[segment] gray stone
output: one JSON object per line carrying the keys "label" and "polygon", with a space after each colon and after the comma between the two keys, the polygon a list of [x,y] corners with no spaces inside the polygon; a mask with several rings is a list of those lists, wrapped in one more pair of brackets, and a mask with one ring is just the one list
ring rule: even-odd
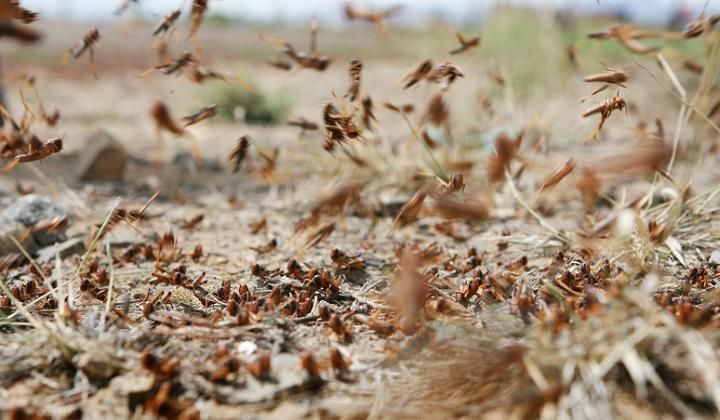
{"label": "gray stone", "polygon": [[177,166],[182,171],[185,173],[190,174],[202,171],[218,173],[223,171],[223,167],[221,163],[216,160],[211,160],[201,159],[200,163],[193,158],[192,154],[185,152],[181,152],[176,155],[173,160],[173,164]]}
{"label": "gray stone", "polygon": [[720,250],[716,250],[712,252],[710,256],[709,263],[715,265],[720,265]]}
{"label": "gray stone", "polygon": [[[17,227],[16,224],[22,225],[22,232],[38,223],[49,221],[57,217],[70,217],[69,212],[46,197],[33,194],[20,197],[7,207],[0,215],[0,224],[9,227],[8,233]],[[59,229],[53,232],[36,232],[32,234],[32,239],[41,247],[50,245],[54,243],[65,239],[65,229]]]}
{"label": "gray stone", "polygon": [[45,262],[53,260],[58,253],[60,257],[62,259],[78,254],[84,253],[86,249],[84,239],[81,237],[73,237],[61,243],[57,243],[41,249],[37,253],[37,260],[41,262]]}
{"label": "gray stone", "polygon": [[4,256],[11,253],[18,253],[20,252],[18,248],[11,238],[12,237],[19,241],[24,248],[31,254],[35,253],[38,248],[37,244],[31,235],[26,235],[26,237],[22,238],[27,229],[25,226],[18,222],[1,220],[0,223],[0,256]]}
{"label": "gray stone", "polygon": [[395,217],[400,210],[412,197],[389,190],[383,190],[379,195],[380,208],[378,210],[379,215],[385,217]]}
{"label": "gray stone", "polygon": [[87,181],[122,181],[128,157],[128,154],[124,146],[105,131],[100,130],[90,135],[86,140],[84,149],[77,162],[78,172],[77,177],[82,180]]}

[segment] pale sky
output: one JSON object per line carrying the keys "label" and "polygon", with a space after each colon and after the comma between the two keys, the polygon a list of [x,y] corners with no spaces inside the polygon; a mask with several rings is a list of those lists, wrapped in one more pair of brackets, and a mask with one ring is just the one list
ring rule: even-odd
{"label": "pale sky", "polygon": [[[418,21],[431,14],[441,14],[449,19],[457,21],[477,18],[494,5],[500,3],[508,3],[528,5],[536,7],[569,6],[579,11],[590,13],[605,10],[617,10],[620,6],[635,20],[651,22],[663,22],[677,7],[685,5],[696,11],[701,9],[707,0],[600,0],[600,4],[595,0],[375,0],[373,1],[352,1],[356,4],[366,4],[381,8],[397,4],[407,5],[404,17],[410,21]],[[316,15],[320,20],[328,22],[340,21],[342,17],[341,6],[345,1],[339,0],[209,0],[210,11],[249,19],[266,21],[279,20],[288,21],[303,20]],[[122,0],[21,0],[21,4],[48,17],[57,17],[88,20],[99,19],[114,19],[113,13]],[[187,8],[192,0],[139,0],[139,7],[133,9],[131,13],[138,13],[153,18],[161,16],[182,4]],[[708,12],[720,12],[720,0],[709,0],[708,5]]]}

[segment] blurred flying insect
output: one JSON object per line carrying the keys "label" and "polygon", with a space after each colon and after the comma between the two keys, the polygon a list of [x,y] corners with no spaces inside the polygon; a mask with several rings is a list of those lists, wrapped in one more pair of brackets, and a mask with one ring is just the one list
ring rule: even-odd
{"label": "blurred flying insect", "polygon": [[219,80],[227,83],[227,77],[223,74],[207,68],[193,64],[190,71],[188,72],[187,77],[189,80],[195,83],[202,84],[206,80],[212,79],[215,80]]}
{"label": "blurred flying insect", "polygon": [[80,58],[86,51],[88,51],[91,63],[94,59],[94,47],[97,43],[100,37],[100,34],[97,28],[93,27],[86,33],[81,41],[69,50],[73,58],[76,59]]}
{"label": "blurred flying insect", "polygon": [[182,118],[185,127],[191,126],[208,119],[213,117],[217,115],[217,105],[213,104],[199,110],[197,112]]}
{"label": "blurred flying insect", "polygon": [[412,104],[406,104],[398,105],[388,102],[383,102],[382,105],[386,108],[393,111],[398,113],[402,113],[406,114],[413,113],[416,107]]}
{"label": "blurred flying insect", "polygon": [[375,10],[365,7],[359,7],[355,6],[350,3],[344,3],[344,9],[345,15],[347,19],[352,21],[356,20],[363,21],[373,24],[378,35],[383,36],[387,35],[388,30],[386,20],[399,12],[404,7],[401,5],[395,5],[381,11]]}
{"label": "blurred flying insect", "polygon": [[578,69],[577,50],[577,46],[574,44],[572,44],[567,46],[565,52],[566,52],[566,56],[570,65],[572,69],[576,71]]}
{"label": "blurred flying insect", "polygon": [[[292,62],[296,64],[301,68],[313,69],[317,71],[325,71],[330,63],[329,57],[320,54],[316,51],[312,51],[308,53],[297,50],[293,45],[286,41],[281,39],[267,36],[263,34],[257,34],[262,40],[272,45],[280,48],[280,52],[289,58]],[[283,60],[277,59],[268,63],[284,70],[291,70],[292,64]]]}
{"label": "blurred flying insect", "polygon": [[[89,56],[89,60],[91,64],[91,70],[94,76],[97,77],[94,64],[95,48],[100,38],[100,33],[96,27],[92,27],[83,37],[81,41],[69,49],[68,52],[74,59],[78,59],[87,51]],[[62,62],[67,62],[67,53],[63,58]]]}
{"label": "blurred flying insect", "polygon": [[602,86],[585,97],[580,101],[584,102],[593,96],[603,91],[612,85],[616,85],[624,88],[628,88],[624,83],[629,80],[626,74],[623,70],[605,66],[606,72],[588,75],[583,80],[588,83],[603,83]]}
{"label": "blurred flying insect", "polygon": [[479,46],[481,41],[481,37],[477,36],[469,38],[465,38],[461,33],[448,26],[446,30],[455,36],[460,44],[460,46],[454,50],[450,51],[450,54],[459,54],[461,53]]}
{"label": "blurred flying insect", "polygon": [[271,179],[275,171],[279,154],[279,148],[275,146],[271,154],[266,152],[261,151],[256,149],[258,154],[264,161],[263,166],[258,169],[258,174],[266,181]]}
{"label": "blurred flying insect", "polygon": [[203,19],[208,7],[208,0],[193,0],[191,11],[191,19],[189,32],[188,37],[193,37],[195,36],[203,21]]}
{"label": "blurred flying insect", "polygon": [[192,64],[196,62],[196,61],[192,53],[186,52],[179,57],[160,64],[152,67],[144,72],[140,76],[141,78],[146,76],[156,70],[160,70],[164,75],[170,75],[178,72],[182,70]]}
{"label": "blurred flying insect", "polygon": [[638,41],[640,39],[660,38],[664,36],[656,32],[639,30],[630,25],[624,24],[615,24],[604,30],[599,32],[589,33],[588,37],[592,39],[601,40],[615,39],[628,50],[637,54],[646,54],[658,51],[661,47],[650,47]]}
{"label": "blurred flying insect", "polygon": [[[196,162],[201,161],[201,155],[195,140],[189,132],[181,125],[176,122],[171,115],[169,109],[163,102],[157,101],[153,106],[150,113],[155,123],[157,144],[156,149],[155,163],[157,164],[161,161],[162,147],[163,142],[162,131],[168,131],[176,137],[186,136],[190,139],[191,153]],[[185,118],[193,117],[203,111],[204,109],[197,113]],[[186,124],[186,126],[191,124]]]}
{"label": "blurred flying insect", "polygon": [[9,20],[0,20],[0,39],[5,37],[10,38],[23,43],[31,43],[39,41],[43,36],[35,30],[30,28],[25,25],[19,25]]}
{"label": "blurred flying insect", "polygon": [[[34,79],[30,79],[27,83],[32,90],[36,102],[38,107],[38,112],[41,118],[48,127],[54,127],[60,119],[60,112],[56,107],[49,110],[46,108],[34,84]],[[34,115],[27,104],[23,92],[22,88],[19,88],[19,94],[21,101],[27,113]]]}
{"label": "blurred flying insect", "polygon": [[460,68],[456,65],[450,62],[444,62],[433,69],[427,74],[426,78],[428,81],[438,83],[444,80],[445,81],[445,85],[443,89],[448,89],[451,84],[456,80],[465,76]]}
{"label": "blurred flying insect", "polygon": [[561,165],[553,170],[553,171],[540,182],[537,193],[539,197],[539,195],[546,192],[551,190],[570,174],[574,171],[576,165],[573,159],[569,159]]}
{"label": "blurred flying insect", "polygon": [[401,79],[406,82],[404,88],[406,89],[416,84],[427,77],[427,76],[433,69],[433,64],[432,60],[428,59],[419,64],[416,68]]}
{"label": "blurred flying insect", "polygon": [[155,121],[158,132],[164,130],[172,133],[177,136],[183,135],[185,131],[182,127],[175,122],[171,116],[169,110],[165,104],[159,101],[152,106],[151,115]]}
{"label": "blurred flying insect", "polygon": [[359,95],[360,91],[361,80],[363,65],[361,61],[357,59],[353,59],[350,63],[349,72],[351,82],[348,91],[345,95],[351,102],[355,101]]}
{"label": "blurred flying insect", "polygon": [[155,36],[168,33],[173,27],[176,22],[181,15],[181,9],[177,9],[165,15],[163,19],[153,30],[152,35]]}
{"label": "blurred flying insect", "polygon": [[615,110],[625,110],[627,115],[627,103],[618,93],[614,96],[605,100],[599,104],[588,109],[582,114],[582,117],[588,117],[596,114],[600,114],[600,120],[597,128],[589,138],[591,140],[598,140],[597,136],[602,128],[605,122]]}
{"label": "blurred flying insect", "polygon": [[251,139],[249,135],[245,135],[238,139],[238,143],[236,146],[227,157],[228,161],[232,163],[233,167],[233,173],[237,173],[239,172],[246,157],[249,148],[251,143]]}
{"label": "blurred flying insect", "polygon": [[686,29],[682,34],[683,39],[689,39],[698,37],[704,33],[710,31],[720,20],[720,14],[713,15],[706,17],[703,12],[699,17],[693,20],[687,24]]}
{"label": "blurred flying insect", "polygon": [[304,138],[305,133],[309,131],[315,131],[319,129],[319,125],[316,123],[308,120],[303,117],[299,117],[295,119],[288,121],[287,124],[289,126],[297,127],[301,129],[300,135],[300,139]]}
{"label": "blurred flying insect", "polygon": [[331,222],[312,233],[309,237],[305,245],[308,249],[313,247],[321,242],[332,234],[336,226],[334,222]]}
{"label": "blurred flying insect", "polygon": [[0,19],[17,20],[23,23],[28,24],[38,20],[39,14],[23,8],[18,0],[2,0],[0,3]]}
{"label": "blurred flying insect", "polygon": [[605,65],[606,72],[602,73],[587,75],[583,80],[588,83],[597,82],[605,83],[610,84],[615,84],[622,87],[627,87],[623,84],[628,80],[626,73],[622,70],[606,66]]}
{"label": "blurred flying insect", "polygon": [[288,61],[285,61],[280,59],[277,59],[273,60],[268,60],[267,63],[272,66],[279,69],[283,70],[288,71],[292,69],[292,63]]}
{"label": "blurred flying insect", "polygon": [[139,0],[122,0],[117,8],[114,13],[116,15],[121,15],[133,5],[137,5],[139,4]]}

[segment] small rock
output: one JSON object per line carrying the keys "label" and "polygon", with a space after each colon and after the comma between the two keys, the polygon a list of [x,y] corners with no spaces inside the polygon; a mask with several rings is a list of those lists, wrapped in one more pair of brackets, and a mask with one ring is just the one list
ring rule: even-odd
{"label": "small rock", "polygon": [[123,177],[128,155],[123,145],[106,132],[101,130],[94,133],[88,137],[85,143],[86,147],[80,157],[78,163],[78,178],[85,181],[121,181]]}
{"label": "small rock", "polygon": [[216,172],[223,172],[223,166],[218,161],[202,159],[202,162],[197,162],[190,153],[182,152],[176,155],[173,160],[173,164],[179,168],[182,171],[189,174],[199,171]]}
{"label": "small rock", "polygon": [[[0,224],[12,226],[18,224],[22,225],[23,230],[31,227],[40,222],[49,221],[57,217],[70,217],[69,212],[46,197],[33,194],[20,197],[7,207],[0,215]],[[32,237],[39,247],[47,246],[59,241],[65,240],[64,228],[51,232],[36,232],[32,234]]]}
{"label": "small rock", "polygon": [[381,192],[379,196],[380,207],[378,212],[380,216],[387,217],[395,217],[400,210],[412,197],[400,194],[393,191],[386,190]]}
{"label": "small rock", "polygon": [[715,265],[720,265],[720,250],[717,250],[712,252],[709,259],[709,263]]}
{"label": "small rock", "polygon": [[37,260],[41,262],[45,262],[53,260],[56,254],[59,254],[60,258],[64,259],[73,255],[80,254],[85,252],[85,240],[81,237],[74,237],[76,238],[71,238],[61,243],[57,243],[39,250],[37,254],[38,255]]}
{"label": "small rock", "polygon": [[[8,221],[2,220],[0,223],[0,256],[4,256],[8,254],[20,252],[14,242],[9,237],[14,237],[18,242],[27,228],[19,222]],[[31,235],[28,235],[20,244],[32,255],[39,247]]]}

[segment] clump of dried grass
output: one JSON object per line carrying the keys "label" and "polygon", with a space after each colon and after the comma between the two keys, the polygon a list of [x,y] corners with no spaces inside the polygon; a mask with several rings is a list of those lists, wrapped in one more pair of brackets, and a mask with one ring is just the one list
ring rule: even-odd
{"label": "clump of dried grass", "polygon": [[[507,418],[605,418],[628,415],[618,401],[628,397],[640,406],[653,407],[646,414],[659,415],[669,412],[682,417],[712,416],[720,406],[720,364],[714,355],[713,343],[718,337],[716,332],[703,333],[679,324],[669,313],[658,310],[644,286],[627,285],[620,294],[605,293],[600,295],[601,308],[585,319],[575,318],[572,327],[553,333],[550,324],[530,333],[523,339],[492,336],[472,327],[444,322],[433,323],[434,339],[412,365],[413,376],[408,380],[391,385],[389,390],[377,398],[378,411],[391,416],[408,417],[431,414],[444,417],[476,415],[491,412]],[[541,309],[547,320],[552,320],[552,309]],[[652,274],[643,281],[653,282]]]}

